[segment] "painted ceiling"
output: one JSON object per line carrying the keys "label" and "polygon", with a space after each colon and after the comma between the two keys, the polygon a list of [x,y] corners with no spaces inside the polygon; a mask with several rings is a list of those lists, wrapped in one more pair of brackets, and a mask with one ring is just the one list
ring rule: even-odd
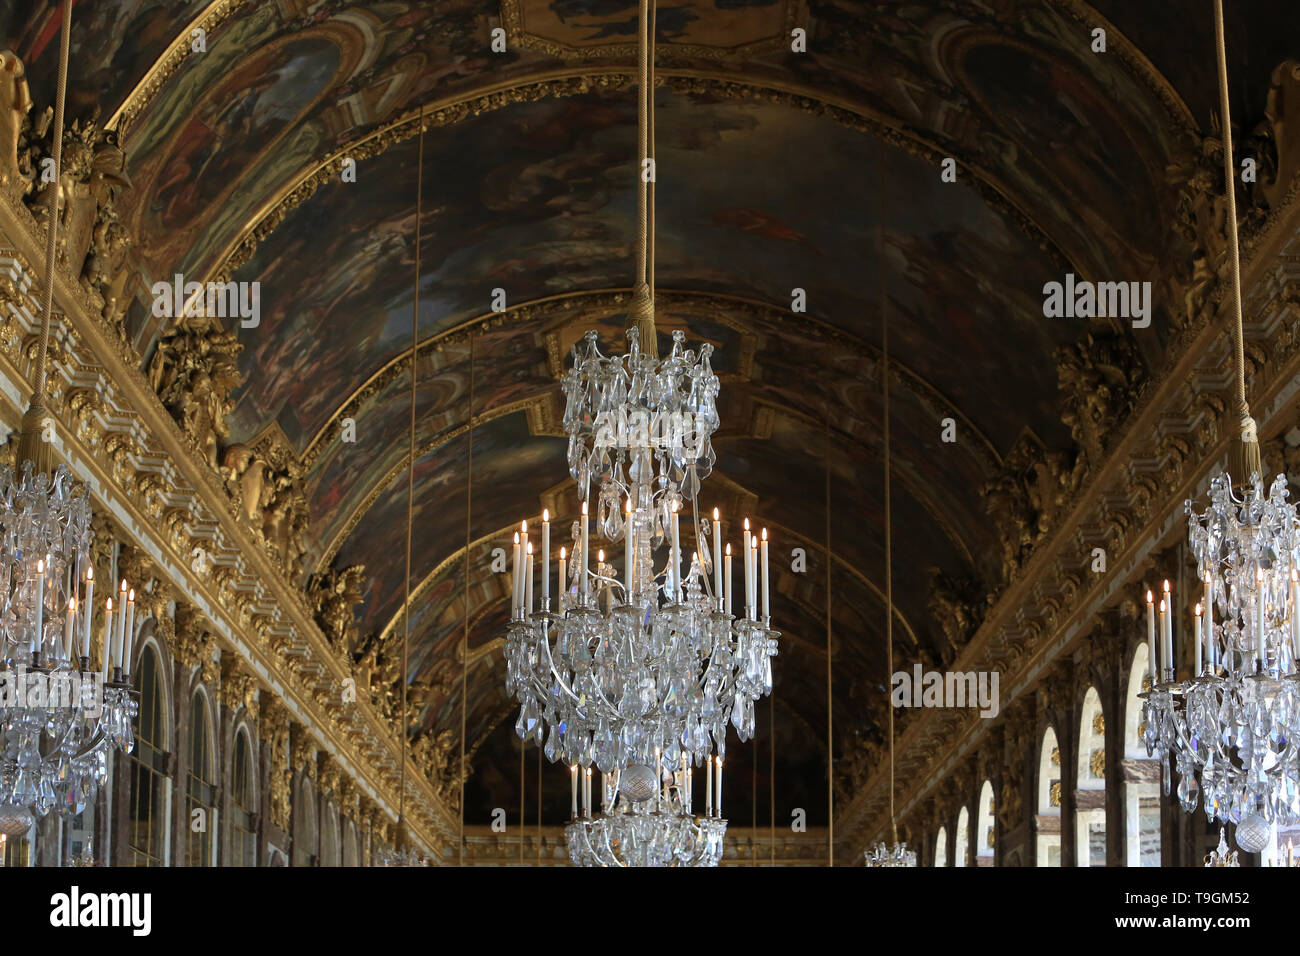
{"label": "painted ceiling", "polygon": [[[952,650],[930,611],[929,570],[995,587],[1001,533],[985,510],[984,489],[1022,436],[1067,449],[1071,436],[1060,420],[1054,351],[1086,333],[1084,320],[1043,318],[1042,285],[1065,274],[1135,282],[1186,269],[1187,251],[1173,238],[1179,195],[1167,175],[1210,129],[1215,102],[1210,35],[1180,0],[931,0],[663,0],[659,12],[657,275],[660,335],[679,328],[718,347],[723,424],[704,503],[770,526],[781,549],[805,549],[806,572],[777,561],[774,615],[784,633],[770,726],[761,707],[757,742],[732,749],[739,802],[765,794],[774,774],[816,821],[825,809],[828,632],[837,741],[880,737],[869,696],[885,682],[882,344],[888,327],[896,661],[941,660]],[[261,325],[237,330],[243,349],[230,440],[272,435],[304,463],[311,516],[308,569],[365,564],[363,635],[401,624],[412,315],[419,290],[411,681],[430,687],[414,728],[457,727],[464,707],[473,768],[466,818],[518,803],[517,749],[498,650],[507,589],[489,562],[517,522],[549,506],[564,525],[573,515],[555,385],[569,347],[588,327],[620,342],[634,243],[634,0],[448,0],[434,4],[392,0],[98,0],[76,4],[69,114],[117,128],[134,185],[121,202],[142,284],[128,327],[146,361],[160,331],[142,291],[156,278],[229,276],[262,283]],[[1234,115],[1249,129],[1298,17],[1292,0],[1256,0],[1248,21],[1280,24],[1256,36],[1238,4],[1227,10]],[[0,9],[0,37],[27,63],[36,102],[50,102],[58,30],[53,1]],[[1155,333],[1137,344],[1149,362],[1158,361],[1169,307],[1157,294]],[[462,700],[458,646],[465,638],[473,658]],[[1106,26],[1110,52],[1091,52],[1090,30]],[[807,53],[790,51],[792,28],[807,30]],[[508,34],[507,53],[490,52],[492,29]],[[957,183],[940,180],[943,159],[956,159]],[[204,28],[206,52],[189,50],[192,28]],[[356,182],[339,177],[344,158],[356,159]],[[807,312],[791,311],[793,289],[805,291]],[[956,443],[940,439],[945,418],[956,422]]]}

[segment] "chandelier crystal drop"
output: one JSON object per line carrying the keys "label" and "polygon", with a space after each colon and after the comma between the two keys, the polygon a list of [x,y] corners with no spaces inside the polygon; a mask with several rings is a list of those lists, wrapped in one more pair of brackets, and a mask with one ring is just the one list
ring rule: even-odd
{"label": "chandelier crystal drop", "polygon": [[134,613],[133,590],[114,631],[111,609],[106,618],[104,670],[91,671],[90,654],[94,580],[90,560],[91,512],[84,488],[74,483],[68,469],[60,464],[51,477],[26,462],[20,473],[0,467],[0,597],[5,611],[0,617],[5,687],[0,702],[0,824],[7,835],[23,832],[24,810],[43,816],[52,809],[70,816],[81,812],[107,778],[109,749],[132,750],[132,723],[138,705],[122,667],[124,634],[129,634]]}
{"label": "chandelier crystal drop", "polygon": [[917,867],[917,856],[915,851],[908,848],[906,843],[894,843],[892,849],[883,842],[879,842],[865,851],[865,866],[870,867]]}
{"label": "chandelier crystal drop", "polygon": [[1260,852],[1272,825],[1290,826],[1300,822],[1300,758],[1293,732],[1300,722],[1300,689],[1295,666],[1300,642],[1300,516],[1287,499],[1286,477],[1279,474],[1266,494],[1256,473],[1238,499],[1227,476],[1220,473],[1211,479],[1208,509],[1199,513],[1188,500],[1190,550],[1195,557],[1202,590],[1194,610],[1195,665],[1191,681],[1175,680],[1171,594],[1167,586],[1157,609],[1154,596],[1148,594],[1148,637],[1158,661],[1150,690],[1144,696],[1144,740],[1149,756],[1158,752],[1166,763],[1165,786],[1169,786],[1169,761],[1180,774],[1177,795],[1184,810],[1192,813],[1200,803],[1211,820],[1234,823],[1236,845],[1248,852]]}

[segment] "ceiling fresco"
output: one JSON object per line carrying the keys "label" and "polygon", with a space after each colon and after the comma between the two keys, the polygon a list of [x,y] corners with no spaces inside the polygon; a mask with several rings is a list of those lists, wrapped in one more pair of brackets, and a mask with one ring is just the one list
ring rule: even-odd
{"label": "ceiling fresco", "polygon": [[[928,572],[996,587],[1001,550],[987,490],[1025,439],[1068,451],[1055,354],[1090,331],[1083,320],[1043,318],[1042,285],[1066,274],[1131,281],[1190,271],[1174,170],[1194,160],[1217,111],[1208,23],[1163,29],[1186,12],[1180,0],[933,0],[672,0],[658,14],[656,270],[662,342],[673,328],[714,344],[723,393],[717,465],[700,503],[719,502],[731,522],[748,512],[808,554],[808,571],[775,566],[775,615],[789,635],[775,669],[775,732],[762,704],[756,744],[734,748],[736,800],[763,818],[773,771],[783,797],[825,823],[826,621],[834,632],[834,760],[881,734],[866,700],[885,676],[884,431],[880,353],[888,323],[897,660],[940,659],[952,652]],[[635,232],[634,0],[292,0],[212,4],[198,0],[101,0],[76,7],[68,111],[117,128],[133,185],[118,201],[140,290],[126,326],[146,370],[161,331],[143,292],[159,276],[260,282],[261,324],[232,330],[242,347],[228,440],[251,443],[268,436],[301,465],[309,520],[303,573],[364,564],[360,640],[402,626],[413,311],[419,298],[410,669],[416,734],[465,729],[472,757],[466,814],[518,804],[518,756],[499,652],[508,588],[489,565],[514,524],[551,506],[560,525],[573,518],[556,380],[572,343],[593,327],[608,350],[620,347]],[[1244,12],[1227,10],[1234,115],[1246,130],[1258,119],[1272,71],[1288,51],[1285,29],[1244,40]],[[53,0],[0,8],[0,42],[24,59],[37,103],[50,102],[58,23]],[[1175,305],[1157,290],[1154,332],[1135,346],[1150,365],[1160,360]],[[545,768],[546,813],[564,814],[563,772]],[[1292,0],[1255,0],[1251,18],[1295,18]],[[1090,51],[1090,25],[1104,17],[1112,52]],[[187,49],[190,23],[206,28],[205,52]],[[790,50],[791,27],[807,29],[807,52]],[[339,178],[341,157],[356,157],[356,182]],[[490,51],[494,28],[507,30],[507,52]],[[941,180],[940,161],[956,159],[957,182]],[[832,557],[828,614],[825,543],[829,526]],[[461,641],[472,655],[461,695]],[[793,289],[806,292],[806,312],[791,310]],[[956,442],[942,440],[945,418],[956,423]],[[538,784],[530,750],[524,787]]]}

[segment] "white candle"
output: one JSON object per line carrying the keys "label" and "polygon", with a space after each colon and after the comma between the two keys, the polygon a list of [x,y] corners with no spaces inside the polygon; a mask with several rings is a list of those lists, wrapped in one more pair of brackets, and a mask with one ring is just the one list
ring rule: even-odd
{"label": "white candle", "polygon": [[713,814],[712,810],[713,804],[713,761],[711,756],[705,759],[706,767],[706,816],[711,817]]}
{"label": "white candle", "polygon": [[590,767],[585,769],[584,782],[584,813],[587,818],[591,818],[591,776],[592,772]]}
{"label": "white candle", "polygon": [[678,788],[680,801],[684,810],[688,812],[690,809],[686,794],[687,766],[687,757],[684,752],[681,757],[681,768]]}
{"label": "white candle", "polygon": [[1167,676],[1170,669],[1168,657],[1168,650],[1167,645],[1168,641],[1167,630],[1168,618],[1166,601],[1162,599],[1159,604],[1158,612],[1159,620],[1159,629],[1161,637],[1162,649],[1164,652],[1164,658],[1162,661],[1163,674]]}
{"label": "white candle", "polygon": [[578,782],[577,765],[571,765],[571,817],[576,820],[578,816]]}
{"label": "white candle", "polygon": [[715,583],[714,587],[716,600],[720,611],[724,610],[723,597],[723,575],[720,515],[718,508],[713,508],[713,557]]}
{"label": "white candle", "polygon": [[584,501],[581,507],[581,536],[582,566],[580,584],[581,603],[586,606],[589,590],[588,578],[589,558],[589,536],[588,503]]}
{"label": "white candle", "polygon": [[37,565],[36,602],[36,627],[32,638],[31,651],[35,653],[42,651],[43,637],[43,613],[45,570],[45,560],[38,560]]}
{"label": "white candle", "polygon": [[1262,671],[1266,662],[1267,656],[1265,640],[1265,595],[1262,569],[1257,568],[1256,573],[1257,583],[1256,592],[1257,596],[1255,629],[1256,633],[1256,657]]}
{"label": "white candle", "polygon": [[544,508],[542,519],[542,539],[541,543],[542,559],[542,602],[543,610],[549,610],[550,600],[550,531],[549,510]]}
{"label": "white candle", "polygon": [[769,597],[770,593],[769,582],[769,546],[767,528],[761,530],[761,542],[760,546],[761,554],[762,609],[764,621],[770,621],[770,608]]}
{"label": "white candle", "polygon": [[566,591],[566,549],[562,546],[560,550],[558,566],[559,586],[559,594],[561,603],[558,607],[563,611],[563,596]]}
{"label": "white candle", "polygon": [[681,578],[681,559],[679,525],[679,505],[675,499],[671,506],[671,548],[672,596],[671,600],[679,603],[683,600]]}
{"label": "white candle", "polygon": [[743,519],[743,547],[741,555],[745,573],[745,589],[743,603],[745,617],[749,617],[750,598],[749,593],[749,569],[748,565],[750,549],[750,541],[751,535],[749,518]]}
{"label": "white candle", "polygon": [[121,663],[124,674],[128,672],[134,636],[133,626],[135,609],[134,590],[130,589],[126,609],[126,619]]}
{"label": "white candle", "polygon": [[752,570],[750,561],[751,551],[751,535],[746,527],[744,538],[744,551],[741,556],[744,567],[744,615],[746,619],[752,617],[753,600],[752,595]]}
{"label": "white candle", "polygon": [[1157,655],[1154,600],[1152,592],[1148,590],[1146,596],[1147,610],[1148,662],[1148,674],[1149,682],[1152,687],[1159,682],[1158,675],[1159,665]]}
{"label": "white candle", "polygon": [[525,573],[526,577],[525,590],[525,605],[527,614],[530,615],[534,612],[533,601],[533,591],[534,559],[531,541],[528,541],[525,560]]}
{"label": "white candle", "polygon": [[113,629],[113,602],[111,597],[106,600],[106,613],[102,655],[102,662],[104,670],[104,680],[111,679],[111,660],[114,630]]}
{"label": "white candle", "polygon": [[75,620],[76,616],[76,601],[75,597],[70,597],[66,614],[63,641],[63,651],[64,655],[68,660],[72,660],[72,652]]}
{"label": "white candle", "polygon": [[1172,676],[1175,671],[1175,660],[1172,636],[1173,632],[1172,622],[1173,618],[1170,582],[1166,579],[1163,584],[1165,611],[1162,627],[1162,649],[1165,656],[1165,669]]}
{"label": "white candle", "polygon": [[[612,595],[606,585],[601,581],[597,586],[598,596],[597,598],[599,602],[600,593],[603,591],[605,597],[606,609],[608,610],[612,599]],[[602,549],[598,549],[596,571],[598,578],[603,574],[603,567],[605,563],[605,553]]]}
{"label": "white candle", "polygon": [[93,567],[88,567],[86,574],[86,585],[85,600],[82,606],[83,624],[82,651],[80,656],[89,658],[90,653],[91,631],[93,616],[93,606],[94,586]]}
{"label": "white candle", "polygon": [[723,761],[720,755],[717,758],[716,789],[715,808],[717,817],[722,817],[722,803]]}
{"label": "white candle", "polygon": [[751,539],[750,570],[751,568],[749,601],[752,611],[751,618],[756,618],[758,614],[758,551],[759,539],[755,534]]}
{"label": "white candle", "polygon": [[1213,594],[1211,574],[1207,571],[1205,575],[1204,614],[1203,620],[1206,662],[1212,674],[1216,668],[1217,658],[1213,619]]}
{"label": "white candle", "polygon": [[121,667],[123,662],[122,652],[126,613],[126,606],[128,590],[127,582],[123,579],[120,586],[118,603],[117,630],[114,648],[115,652],[114,667]]}
{"label": "white candle", "polygon": [[631,603],[634,584],[635,531],[632,512],[632,500],[629,495],[625,504],[625,525],[624,529],[625,543],[625,586],[628,603]]}
{"label": "white candle", "polygon": [[730,616],[733,600],[732,575],[732,561],[731,546],[728,542],[726,546],[725,563],[725,581],[723,611]]}
{"label": "white candle", "polygon": [[1202,642],[1200,637],[1202,633],[1202,605],[1198,602],[1195,606],[1194,612],[1195,620],[1195,629],[1194,634],[1197,635],[1193,642],[1195,646],[1195,668],[1193,674],[1194,678],[1201,676],[1202,666]]}

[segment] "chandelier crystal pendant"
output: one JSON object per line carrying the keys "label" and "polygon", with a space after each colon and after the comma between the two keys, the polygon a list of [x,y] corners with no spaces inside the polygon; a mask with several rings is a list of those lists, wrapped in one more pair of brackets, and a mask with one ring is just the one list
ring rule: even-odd
{"label": "chandelier crystal pendant", "polygon": [[[64,465],[53,465],[44,400],[57,243],[59,190],[50,189],[39,347],[33,369],[33,393],[18,436],[16,455],[19,469],[0,468],[0,649],[4,683],[0,695],[0,833],[7,836],[25,833],[34,814],[43,816],[52,809],[69,816],[81,813],[107,778],[109,749],[132,750],[132,724],[138,705],[128,677],[135,594],[123,583],[116,631],[109,599],[103,647],[103,672],[91,671],[90,660],[94,583],[90,557],[91,512],[86,493]],[[62,0],[59,67],[53,123],[52,166],[60,170],[72,3]]]}
{"label": "chandelier crystal pendant", "polygon": [[1185,812],[1194,812],[1199,802],[1210,819],[1235,823],[1234,838],[1239,848],[1252,853],[1266,849],[1274,826],[1300,823],[1300,760],[1294,735],[1300,716],[1300,687],[1295,663],[1300,650],[1300,516],[1289,502],[1286,475],[1278,475],[1265,494],[1255,423],[1246,400],[1240,279],[1231,134],[1221,0],[1215,0],[1216,39],[1224,143],[1223,150],[1234,322],[1232,326],[1241,442],[1238,451],[1245,482],[1238,498],[1227,474],[1216,474],[1210,481],[1208,506],[1202,512],[1188,500],[1189,544],[1202,590],[1193,615],[1194,670],[1190,681],[1176,680],[1172,624],[1175,612],[1168,581],[1159,600],[1148,591],[1147,607],[1150,689],[1143,694],[1144,742],[1150,756],[1159,752],[1165,764],[1164,785],[1168,794],[1171,758],[1180,778],[1176,793]]}

